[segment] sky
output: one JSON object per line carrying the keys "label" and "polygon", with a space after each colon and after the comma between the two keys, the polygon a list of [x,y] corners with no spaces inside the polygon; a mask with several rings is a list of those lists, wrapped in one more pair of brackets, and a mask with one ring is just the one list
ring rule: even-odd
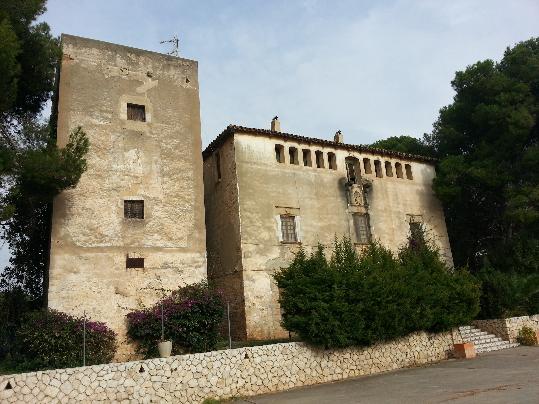
{"label": "sky", "polygon": [[[65,33],[166,53],[172,49],[159,43],[176,35],[180,38],[180,57],[198,60],[203,148],[229,124],[269,129],[271,118],[276,115],[280,117],[282,131],[306,136],[330,139],[337,130],[343,131],[345,143],[368,144],[380,139],[404,134],[419,137],[430,131],[441,107],[450,103],[454,94],[450,84],[455,72],[486,58],[500,60],[506,47],[539,34],[539,0],[431,0],[427,1],[397,0],[349,0],[329,1],[307,0],[253,0],[249,1],[223,0],[153,0],[48,0],[47,11],[40,19],[47,22],[56,36]],[[0,253],[0,268],[8,257],[5,246]]]}

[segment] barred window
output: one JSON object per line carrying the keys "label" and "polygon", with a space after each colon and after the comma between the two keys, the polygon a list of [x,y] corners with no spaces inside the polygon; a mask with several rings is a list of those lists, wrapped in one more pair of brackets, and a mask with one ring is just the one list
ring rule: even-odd
{"label": "barred window", "polygon": [[288,242],[293,243],[298,241],[297,238],[296,227],[295,216],[289,215],[281,215],[280,217],[281,221],[281,225],[282,239],[283,242]]}
{"label": "barred window", "polygon": [[144,219],[144,200],[124,200],[124,218],[131,219]]}
{"label": "barred window", "polygon": [[144,258],[138,258],[126,256],[126,268],[144,268]]}
{"label": "barred window", "polygon": [[131,103],[127,103],[127,119],[130,120],[145,122],[146,120],[145,110],[145,106],[143,105],[135,104]]}
{"label": "barred window", "polygon": [[353,220],[356,238],[356,243],[362,244],[366,244],[370,243],[371,239],[370,229],[369,222],[367,214],[353,214]]}

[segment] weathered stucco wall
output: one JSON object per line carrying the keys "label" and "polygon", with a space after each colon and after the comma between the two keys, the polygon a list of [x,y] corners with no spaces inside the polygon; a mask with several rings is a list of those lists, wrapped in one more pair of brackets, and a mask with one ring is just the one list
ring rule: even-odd
{"label": "weathered stucco wall", "polygon": [[538,331],[539,331],[539,314],[536,315],[515,317],[503,319],[475,320],[472,324],[483,331],[485,331],[495,335],[506,341],[513,343],[517,342],[517,337],[520,330],[526,326]]}
{"label": "weathered stucco wall", "polygon": [[[49,292],[49,307],[80,315],[85,311],[90,318],[107,323],[120,334],[121,350],[125,334],[124,316],[127,311],[155,302],[158,296],[155,287],[171,288],[206,279],[205,236],[197,62],[68,35],[62,35],[63,57],[60,70],[58,117],[58,145],[65,145],[71,130],[80,125],[90,138],[90,148],[87,158],[88,168],[75,189],[63,192],[54,201]],[[144,219],[124,219],[124,199],[144,199]],[[127,120],[127,103],[145,105],[146,122]],[[145,258],[144,269],[126,269],[126,255]]]}
{"label": "weathered stucco wall", "polygon": [[206,398],[222,398],[254,395],[375,373],[447,359],[451,355],[453,342],[450,333],[428,334],[421,332],[388,343],[380,344],[367,348],[353,348],[334,350],[324,350],[314,349],[302,343],[287,343],[204,353],[118,364],[101,365],[82,368],[55,370],[15,375],[0,376],[0,401],[32,403],[65,402],[91,403],[98,402],[165,402],[200,403]]}
{"label": "weathered stucco wall", "polygon": [[[353,208],[349,204],[345,185],[346,179],[345,157],[369,158],[372,166],[372,174],[366,174],[362,164],[361,171],[362,177],[372,181],[372,189],[367,193],[368,209],[372,236],[396,252],[405,242],[409,231],[409,215],[420,215],[425,226],[440,248],[449,264],[453,263],[442,208],[432,189],[432,181],[435,175],[434,165],[415,161],[409,161],[312,144],[296,142],[284,138],[236,133],[234,139],[239,195],[239,208],[241,220],[241,244],[247,337],[255,339],[281,338],[289,335],[280,325],[280,308],[278,302],[278,290],[273,279],[274,272],[289,263],[300,244],[286,244],[279,241],[279,214],[286,212],[299,216],[299,242],[308,251],[314,249],[319,242],[331,247],[335,237],[347,236],[354,240],[354,231],[352,221]],[[393,171],[393,177],[387,177],[383,169],[383,178],[376,178],[374,171],[374,159],[380,160],[383,166],[387,160],[394,166],[396,162],[411,164],[413,179],[398,178]],[[312,168],[303,165],[301,155],[302,149],[310,149],[313,162]],[[288,149],[295,146],[299,152],[299,164],[290,164]],[[275,157],[275,144],[283,144],[285,161],[279,164]],[[315,153],[318,149],[323,152],[326,168],[316,168]],[[327,152],[335,152],[337,169],[328,169]]]}
{"label": "weathered stucco wall", "polygon": [[[234,143],[233,139],[228,139],[222,146],[220,150],[204,160],[204,190],[206,221],[206,227],[212,231],[207,232],[208,272],[208,278],[219,287],[230,306],[231,326],[232,338],[242,340],[246,338],[241,242],[240,237],[240,217]],[[220,179],[217,166],[219,162]]]}

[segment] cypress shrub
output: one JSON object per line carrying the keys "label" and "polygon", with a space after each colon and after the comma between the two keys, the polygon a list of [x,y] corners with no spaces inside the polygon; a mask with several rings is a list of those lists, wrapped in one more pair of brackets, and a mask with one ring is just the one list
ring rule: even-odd
{"label": "cypress shrub", "polygon": [[359,256],[349,239],[336,240],[330,261],[326,259],[322,245],[310,257],[301,249],[290,266],[274,275],[280,290],[280,302],[283,313],[282,323],[285,329],[295,333],[304,341],[327,348],[357,345],[366,346],[381,341],[394,339],[416,331],[440,332],[471,321],[479,311],[479,285],[466,270],[452,270],[441,260],[439,251],[427,240],[422,229],[419,234],[410,235],[406,243],[396,256],[378,242],[372,242]]}

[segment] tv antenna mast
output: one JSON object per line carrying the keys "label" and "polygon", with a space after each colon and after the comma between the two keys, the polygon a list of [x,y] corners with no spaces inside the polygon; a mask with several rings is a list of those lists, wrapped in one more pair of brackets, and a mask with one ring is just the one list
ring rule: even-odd
{"label": "tv antenna mast", "polygon": [[174,35],[172,39],[168,40],[160,41],[160,44],[171,43],[172,45],[172,50],[166,54],[178,57],[179,55],[179,40],[177,35]]}

